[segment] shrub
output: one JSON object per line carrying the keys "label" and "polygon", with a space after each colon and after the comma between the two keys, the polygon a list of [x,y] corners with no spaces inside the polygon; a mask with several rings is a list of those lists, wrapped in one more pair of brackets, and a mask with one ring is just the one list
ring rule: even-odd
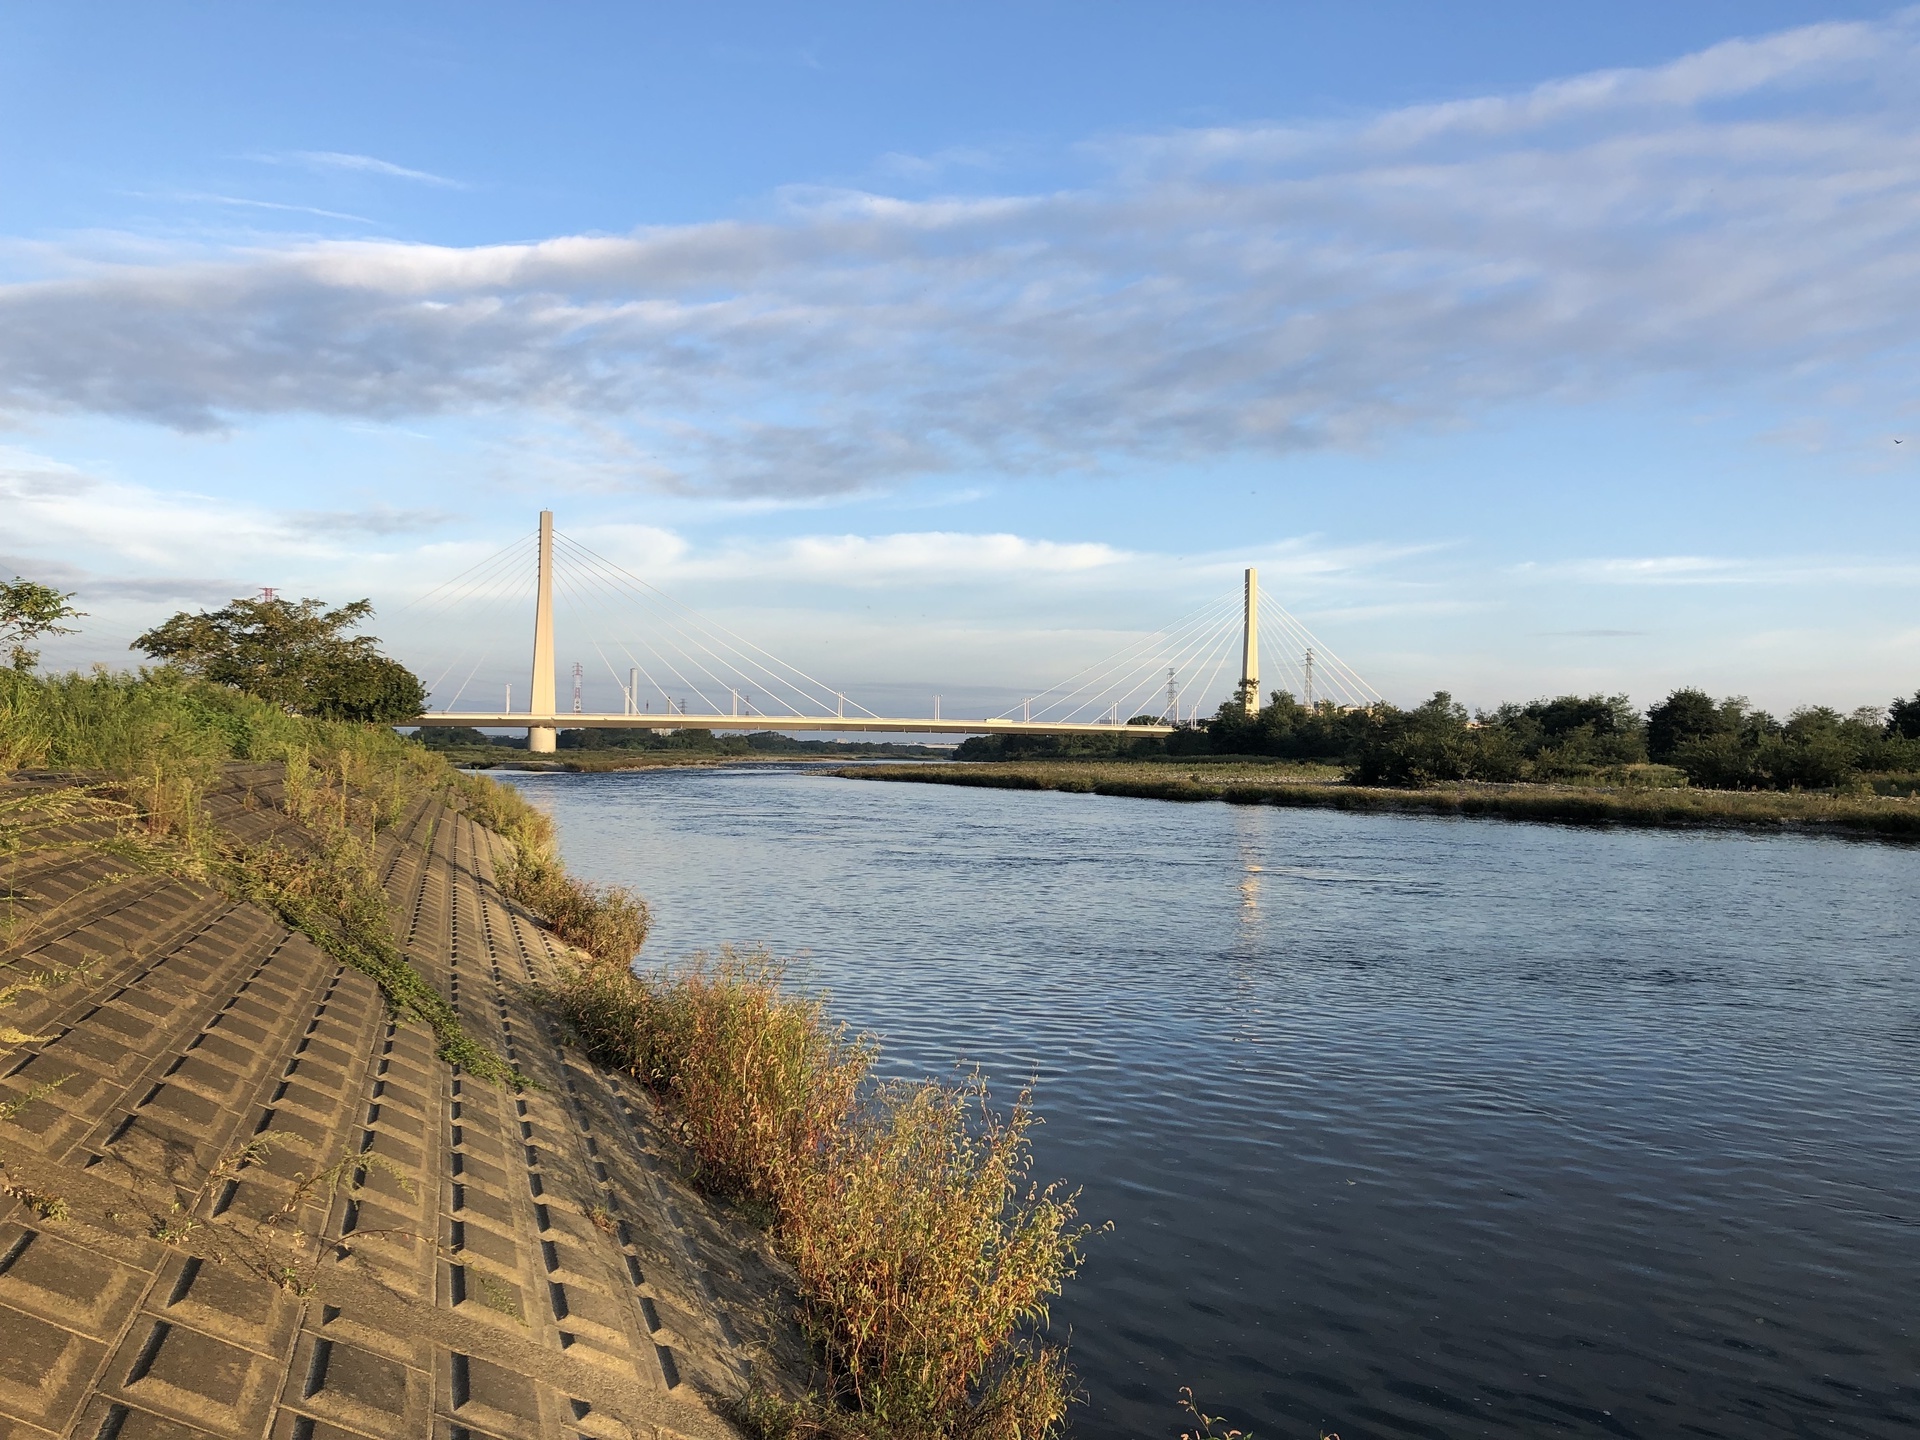
{"label": "shrub", "polygon": [[891,1435],[1043,1436],[1063,1421],[1069,1384],[1061,1355],[1031,1337],[1048,1318],[1048,1303],[1075,1267],[1074,1197],[1028,1185],[1030,1096],[1023,1092],[1008,1118],[994,1110],[978,1077],[959,1085],[889,1083],[832,1135],[823,1154],[782,1202],[781,1231],[837,1379],[858,1406]]}

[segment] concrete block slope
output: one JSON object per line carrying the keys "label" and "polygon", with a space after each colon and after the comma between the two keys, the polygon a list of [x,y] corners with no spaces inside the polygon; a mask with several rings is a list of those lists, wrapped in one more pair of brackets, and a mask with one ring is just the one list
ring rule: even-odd
{"label": "concrete block slope", "polygon": [[[381,838],[377,859],[409,961],[453,1005],[469,1033],[514,1063],[534,1086],[516,1093],[440,1061],[429,1031],[395,1021],[374,981],[211,882],[132,863],[110,843],[112,823],[71,805],[72,782],[18,776],[0,788],[17,813],[42,797],[54,821],[0,862],[0,1435],[108,1440],[589,1437],[593,1440],[706,1440],[733,1434],[714,1406],[753,1382],[784,1391],[807,1364],[784,1274],[757,1232],[708,1204],[677,1179],[645,1095],[569,1047],[535,992],[567,958],[563,945],[505,898],[494,880],[503,842],[456,811],[425,803]],[[313,843],[284,812],[277,768],[232,766],[206,808],[225,833],[248,843]]]}

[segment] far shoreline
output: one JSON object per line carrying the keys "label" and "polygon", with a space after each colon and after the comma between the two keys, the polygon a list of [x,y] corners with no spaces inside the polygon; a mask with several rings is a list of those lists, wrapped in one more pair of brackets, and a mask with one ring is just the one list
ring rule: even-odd
{"label": "far shoreline", "polygon": [[1920,798],[1793,791],[1728,791],[1673,787],[1606,787],[1526,783],[1452,782],[1408,789],[1357,785],[1321,777],[1238,776],[1206,778],[1193,765],[1077,762],[935,762],[906,765],[884,763],[835,769],[842,778],[1013,790],[1083,793],[1118,798],[1344,810],[1348,812],[1496,818],[1541,823],[1669,829],[1714,829],[1766,833],[1822,834],[1900,842],[1920,841]]}

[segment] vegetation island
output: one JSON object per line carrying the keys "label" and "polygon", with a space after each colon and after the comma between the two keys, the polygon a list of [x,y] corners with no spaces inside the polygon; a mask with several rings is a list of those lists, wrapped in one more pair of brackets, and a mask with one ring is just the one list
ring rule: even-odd
{"label": "vegetation island", "polygon": [[[1894,699],[1885,710],[1804,706],[1782,721],[1737,696],[1718,700],[1698,689],[1683,687],[1640,714],[1625,695],[1566,695],[1471,712],[1442,691],[1418,707],[1307,705],[1281,690],[1256,710],[1236,696],[1204,722],[1184,723],[1167,735],[1069,737],[1000,735],[969,738],[946,765],[865,766],[840,772],[852,778],[1078,792],[1141,798],[1499,816],[1516,819],[1657,826],[1803,826],[1894,838],[1920,836],[1920,695]],[[1139,716],[1134,723],[1161,725],[1158,716]]]}

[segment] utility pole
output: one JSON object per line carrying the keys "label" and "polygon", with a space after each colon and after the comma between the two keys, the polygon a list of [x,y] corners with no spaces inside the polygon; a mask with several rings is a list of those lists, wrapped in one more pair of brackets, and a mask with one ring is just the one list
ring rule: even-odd
{"label": "utility pole", "polygon": [[[536,607],[530,715],[552,717],[555,710],[555,680],[552,611],[552,511],[542,510],[539,519]],[[529,753],[552,753],[556,750],[557,736],[554,724],[530,725],[527,732]]]}
{"label": "utility pole", "polygon": [[1243,661],[1241,683],[1241,697],[1244,713],[1249,716],[1257,714],[1260,708],[1259,695],[1258,589],[1257,570],[1249,566],[1245,572],[1244,614],[1243,621]]}

